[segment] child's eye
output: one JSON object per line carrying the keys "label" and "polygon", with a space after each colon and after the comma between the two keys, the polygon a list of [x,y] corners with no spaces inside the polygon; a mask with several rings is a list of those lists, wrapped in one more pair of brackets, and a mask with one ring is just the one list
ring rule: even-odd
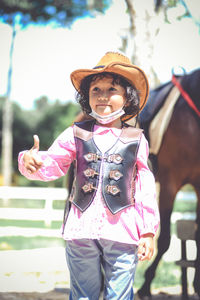
{"label": "child's eye", "polygon": [[99,91],[99,88],[98,87],[94,87],[93,90],[95,92]]}
{"label": "child's eye", "polygon": [[111,86],[109,90],[112,91],[116,91],[116,88],[112,87]]}

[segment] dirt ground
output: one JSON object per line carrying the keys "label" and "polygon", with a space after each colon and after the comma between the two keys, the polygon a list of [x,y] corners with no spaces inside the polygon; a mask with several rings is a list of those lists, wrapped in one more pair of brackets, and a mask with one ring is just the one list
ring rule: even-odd
{"label": "dirt ground", "polygon": [[[18,250],[0,251],[0,300],[69,300],[69,275],[66,269],[65,254],[65,250],[59,246],[54,248],[46,249],[23,250],[17,251]],[[151,291],[153,295],[151,300],[181,300],[181,286],[174,286]],[[200,300],[197,296],[193,296],[193,290],[189,289],[190,296],[188,300]],[[147,297],[142,299],[138,298],[136,294],[135,300],[149,300]],[[60,283],[59,288],[56,282]],[[103,300],[102,296],[99,300]]]}
{"label": "dirt ground", "polygon": [[[47,292],[45,293],[13,293],[0,293],[0,300],[68,300],[69,298],[69,290],[65,289],[67,290],[55,291],[57,290]],[[167,294],[161,292],[155,295],[152,295],[151,300],[167,300],[165,299],[172,300],[182,300],[181,295]],[[198,300],[200,299],[196,296],[189,295],[191,296],[187,299],[190,300]],[[151,298],[144,297],[146,298],[141,299],[137,297],[137,295],[136,294],[135,300],[148,300]],[[103,300],[103,297],[101,297],[100,300]]]}

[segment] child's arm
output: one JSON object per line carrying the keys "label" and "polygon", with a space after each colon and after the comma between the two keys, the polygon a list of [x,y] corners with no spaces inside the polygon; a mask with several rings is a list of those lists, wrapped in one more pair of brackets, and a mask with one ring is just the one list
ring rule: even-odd
{"label": "child's arm", "polygon": [[34,136],[34,143],[33,147],[29,150],[20,152],[18,156],[18,165],[20,173],[27,178],[31,180],[51,181],[57,179],[62,176],[66,174],[70,165],[75,158],[76,152],[74,137],[73,132],[73,127],[69,127],[62,133],[58,137],[47,151],[39,151],[39,139],[37,135]]}
{"label": "child's arm", "polygon": [[151,233],[147,233],[142,236],[139,242],[138,251],[138,257],[140,261],[149,260],[151,259],[154,253],[154,235]]}
{"label": "child's arm", "polygon": [[37,172],[42,166],[43,164],[41,159],[39,155],[38,156],[39,148],[39,137],[36,135],[34,135],[34,144],[32,148],[26,152],[24,154],[23,159],[24,165],[27,170],[30,174]]}
{"label": "child's arm", "polygon": [[148,144],[146,139],[143,134],[138,152],[137,163],[138,169],[136,187],[136,200],[135,207],[138,214],[138,225],[140,238],[138,248],[138,256],[141,261],[151,259],[153,255],[154,251],[154,237],[158,228],[160,220],[159,213],[158,204],[156,198],[156,192],[155,181],[154,177],[152,173],[149,169],[147,162],[149,151]]}

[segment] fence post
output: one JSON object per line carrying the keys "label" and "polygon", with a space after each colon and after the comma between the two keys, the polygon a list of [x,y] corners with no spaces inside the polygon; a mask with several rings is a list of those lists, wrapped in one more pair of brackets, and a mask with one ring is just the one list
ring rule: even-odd
{"label": "fence post", "polygon": [[51,195],[47,195],[45,199],[45,205],[44,209],[45,211],[45,226],[47,227],[51,227],[52,219],[53,204],[53,200],[54,200],[52,196]]}

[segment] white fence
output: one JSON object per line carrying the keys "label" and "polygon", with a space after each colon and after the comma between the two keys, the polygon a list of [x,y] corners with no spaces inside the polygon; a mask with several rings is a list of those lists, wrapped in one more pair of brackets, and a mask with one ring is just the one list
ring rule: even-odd
{"label": "white fence", "polygon": [[[56,188],[20,187],[12,187],[0,186],[0,199],[12,199],[41,200],[45,200],[44,208],[20,208],[0,207],[0,219],[11,220],[22,220],[43,221],[45,222],[46,228],[43,229],[35,228],[31,230],[30,228],[11,227],[4,227],[0,228],[0,236],[7,235],[14,235],[33,236],[37,235],[48,236],[59,236],[55,229],[48,229],[50,226],[52,221],[63,221],[63,209],[57,209],[53,208],[53,201],[62,200],[66,200],[68,193],[65,188]],[[177,219],[195,219],[195,213],[184,213],[174,212],[171,218],[171,222],[175,223]],[[176,200],[185,200],[190,199],[190,201],[195,202],[196,200],[196,194],[193,192],[186,193],[181,191],[177,195]]]}
{"label": "white fence", "polygon": [[[39,221],[43,220],[48,229],[50,226],[52,221],[62,221],[63,217],[63,213],[64,213],[62,209],[53,209],[53,201],[62,200],[66,200],[68,193],[65,188],[53,188],[23,187],[12,187],[2,186],[0,189],[0,199],[4,199],[5,202],[9,199],[14,199],[37,200],[45,200],[44,208],[20,208],[0,207],[0,219],[11,220],[26,220]],[[25,233],[22,235],[32,235],[30,229],[21,228],[20,231]],[[7,228],[6,227],[7,231],[14,231],[14,228]],[[44,228],[43,232],[46,232],[45,236],[49,232]],[[38,229],[34,229],[35,235]],[[49,233],[50,236],[52,234],[52,230]],[[16,234],[16,229],[14,233]],[[17,232],[19,232],[18,228]]]}

